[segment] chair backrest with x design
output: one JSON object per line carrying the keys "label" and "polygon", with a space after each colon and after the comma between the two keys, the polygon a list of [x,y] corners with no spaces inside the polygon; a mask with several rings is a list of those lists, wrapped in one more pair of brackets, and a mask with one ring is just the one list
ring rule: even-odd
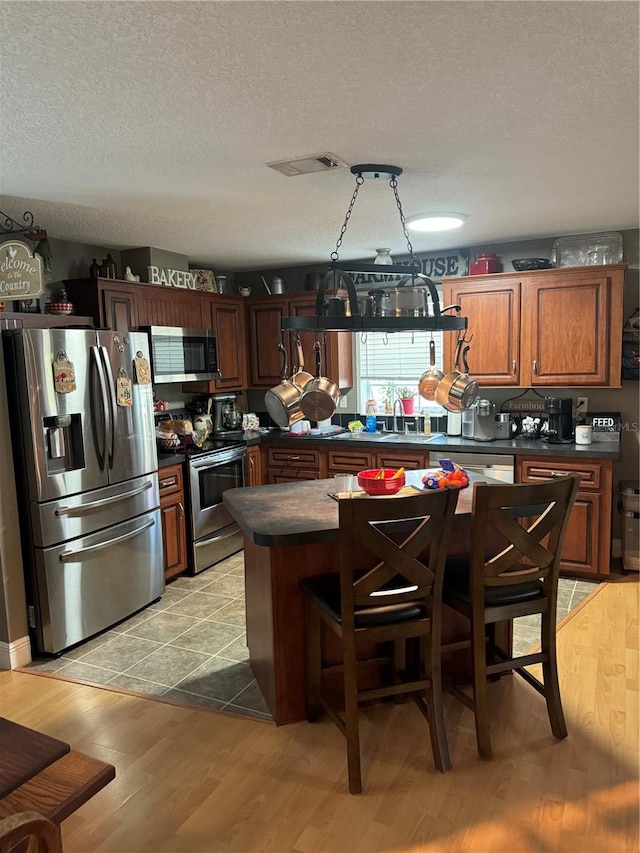
{"label": "chair backrest with x design", "polygon": [[[500,485],[476,484],[474,492],[472,531],[473,552],[471,556],[471,598],[484,596],[483,587],[500,587],[540,580],[557,582],[562,547],[571,508],[580,483],[579,474],[569,474],[556,480],[536,484]],[[490,538],[504,541],[504,548],[489,555],[487,544]]]}
{"label": "chair backrest with x design", "polygon": [[[386,498],[372,500],[354,499],[340,502],[340,556],[342,615],[345,627],[352,618],[355,608],[396,605],[422,598],[439,597],[446,552],[459,492],[455,487],[448,487],[435,491],[406,497]],[[378,562],[370,567],[376,557]]]}

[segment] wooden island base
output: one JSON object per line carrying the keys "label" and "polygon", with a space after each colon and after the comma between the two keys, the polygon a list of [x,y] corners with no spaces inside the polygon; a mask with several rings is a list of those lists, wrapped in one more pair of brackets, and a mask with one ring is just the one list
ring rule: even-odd
{"label": "wooden island base", "polygon": [[[338,570],[337,541],[325,541],[273,546],[257,545],[245,534],[245,567],[247,642],[250,653],[250,665],[276,724],[281,725],[305,719],[304,626],[304,597],[298,586],[301,580],[311,576]],[[445,606],[443,614],[443,643],[469,638],[469,624],[465,618]],[[457,679],[468,680],[469,666],[468,651],[448,653],[443,659],[444,674]],[[455,553],[468,551],[469,515],[456,516],[453,540],[456,544]],[[512,622],[497,625],[496,642],[508,653],[511,649]],[[338,651],[334,634],[327,637],[329,651],[334,640],[334,652]]]}

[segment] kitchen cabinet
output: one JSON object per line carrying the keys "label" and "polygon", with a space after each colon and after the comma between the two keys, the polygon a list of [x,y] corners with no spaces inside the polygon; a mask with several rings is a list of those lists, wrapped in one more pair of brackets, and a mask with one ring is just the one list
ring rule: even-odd
{"label": "kitchen cabinet", "polygon": [[424,452],[393,450],[376,451],[368,450],[338,449],[340,450],[329,450],[327,454],[327,463],[328,477],[340,473],[347,473],[356,474],[360,471],[377,468],[417,470],[429,467],[429,454]]}
{"label": "kitchen cabinet", "polygon": [[200,329],[210,327],[210,319],[202,292],[157,286],[146,284],[137,285],[138,322],[140,326],[156,325]]}
{"label": "kitchen cabinet", "polygon": [[263,484],[262,460],[261,451],[259,446],[252,446],[247,448],[246,483],[247,486],[257,486]]}
{"label": "kitchen cabinet", "polygon": [[[445,304],[461,304],[462,313],[469,321],[468,336],[473,335],[469,357],[471,374],[484,386],[549,387],[621,387],[621,359],[623,316],[622,304],[625,264],[607,266],[566,268],[445,279],[443,283]],[[456,336],[445,335],[445,365],[452,364]]]}
{"label": "kitchen cabinet", "polygon": [[327,476],[331,476],[341,473],[357,474],[358,471],[364,470],[368,470],[374,467],[374,454],[370,450],[360,449],[355,450],[343,448],[340,448],[335,450],[331,449],[327,451],[327,467],[328,471]]}
{"label": "kitchen cabinet", "polygon": [[[294,316],[316,316],[316,293],[305,293],[297,295],[263,297],[247,299],[247,320],[249,343],[249,386],[271,388],[278,384],[281,378],[280,357],[276,344],[282,339],[281,322],[283,317]],[[322,374],[332,379],[341,389],[353,386],[352,337],[350,333],[327,332],[319,334],[318,338],[322,345]],[[314,334],[310,332],[300,332],[306,371],[315,375]],[[291,332],[286,332],[284,336],[289,372],[297,361],[294,338]]]}
{"label": "kitchen cabinet", "polygon": [[165,582],[181,574],[186,570],[188,561],[187,554],[186,523],[184,503],[183,472],[182,464],[172,465],[159,469],[160,514],[161,516]]}
{"label": "kitchen cabinet", "polygon": [[118,280],[98,278],[65,280],[64,284],[69,300],[74,303],[77,313],[92,316],[95,326],[121,331],[129,331],[137,329],[139,324],[137,294],[139,287]]}
{"label": "kitchen cabinet", "polygon": [[291,482],[299,480],[320,479],[326,476],[326,455],[322,453],[320,449],[308,447],[293,447],[289,449],[279,447],[267,447],[267,482],[271,484],[276,483]]}
{"label": "kitchen cabinet", "polygon": [[78,313],[92,315],[96,325],[120,331],[135,330],[141,326],[154,325],[176,326],[190,328],[209,327],[209,311],[205,312],[205,298],[202,292],[163,287],[144,283],[131,283],[112,279],[88,278],[68,280],[64,282],[68,297],[74,303]]}
{"label": "kitchen cabinet", "polygon": [[225,391],[239,391],[247,388],[246,340],[244,302],[242,298],[223,296],[205,297],[205,316],[207,320],[204,327],[213,329],[216,339],[216,350],[219,378],[214,381],[182,384],[185,391],[192,393],[210,394]]}
{"label": "kitchen cabinet", "polygon": [[569,457],[541,457],[529,458],[517,456],[516,461],[516,482],[533,483],[547,480],[573,472],[579,473],[581,479],[579,489],[569,522],[562,554],[561,573],[568,576],[607,577],[610,572],[611,521],[613,468],[613,460],[577,460]]}

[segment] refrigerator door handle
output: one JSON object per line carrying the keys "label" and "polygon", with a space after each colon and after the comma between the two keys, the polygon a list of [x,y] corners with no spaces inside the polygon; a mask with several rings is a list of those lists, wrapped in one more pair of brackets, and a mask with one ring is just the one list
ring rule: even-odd
{"label": "refrigerator door handle", "polygon": [[[99,347],[92,345],[90,349],[92,362],[98,377],[98,382],[102,407],[100,418],[98,414],[96,402],[97,398],[94,375],[93,371],[90,372],[90,404],[96,451],[100,470],[105,470],[106,454],[106,447],[108,431],[108,423],[109,419],[106,383],[103,369],[99,355]],[[101,446],[99,446],[98,437],[96,430],[96,424],[100,421],[103,425]]]}
{"label": "refrigerator door handle", "polygon": [[113,373],[111,368],[111,364],[108,351],[105,346],[100,346],[101,355],[107,380],[108,397],[110,406],[109,413],[108,464],[109,468],[113,468],[115,448],[115,426],[117,419],[117,404]]}
{"label": "refrigerator door handle", "polygon": [[55,510],[55,516],[72,516],[83,515],[86,511],[101,507],[111,503],[121,501],[140,494],[153,487],[153,482],[149,481],[143,485],[133,490],[108,497],[99,500],[81,504],[77,506],[64,506]]}
{"label": "refrigerator door handle", "polygon": [[59,562],[78,562],[98,551],[128,539],[135,537],[145,530],[155,525],[155,519],[151,519],[136,529],[98,544],[89,546],[83,549],[76,551],[66,551],[59,554]]}

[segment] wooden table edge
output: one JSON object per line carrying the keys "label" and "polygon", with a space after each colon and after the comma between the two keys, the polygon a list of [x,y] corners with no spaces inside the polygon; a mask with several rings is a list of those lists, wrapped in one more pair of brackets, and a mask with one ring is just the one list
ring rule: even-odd
{"label": "wooden table edge", "polygon": [[11,792],[0,800],[0,819],[25,810],[36,811],[55,823],[59,824],[115,778],[115,766],[78,752],[71,751]]}

